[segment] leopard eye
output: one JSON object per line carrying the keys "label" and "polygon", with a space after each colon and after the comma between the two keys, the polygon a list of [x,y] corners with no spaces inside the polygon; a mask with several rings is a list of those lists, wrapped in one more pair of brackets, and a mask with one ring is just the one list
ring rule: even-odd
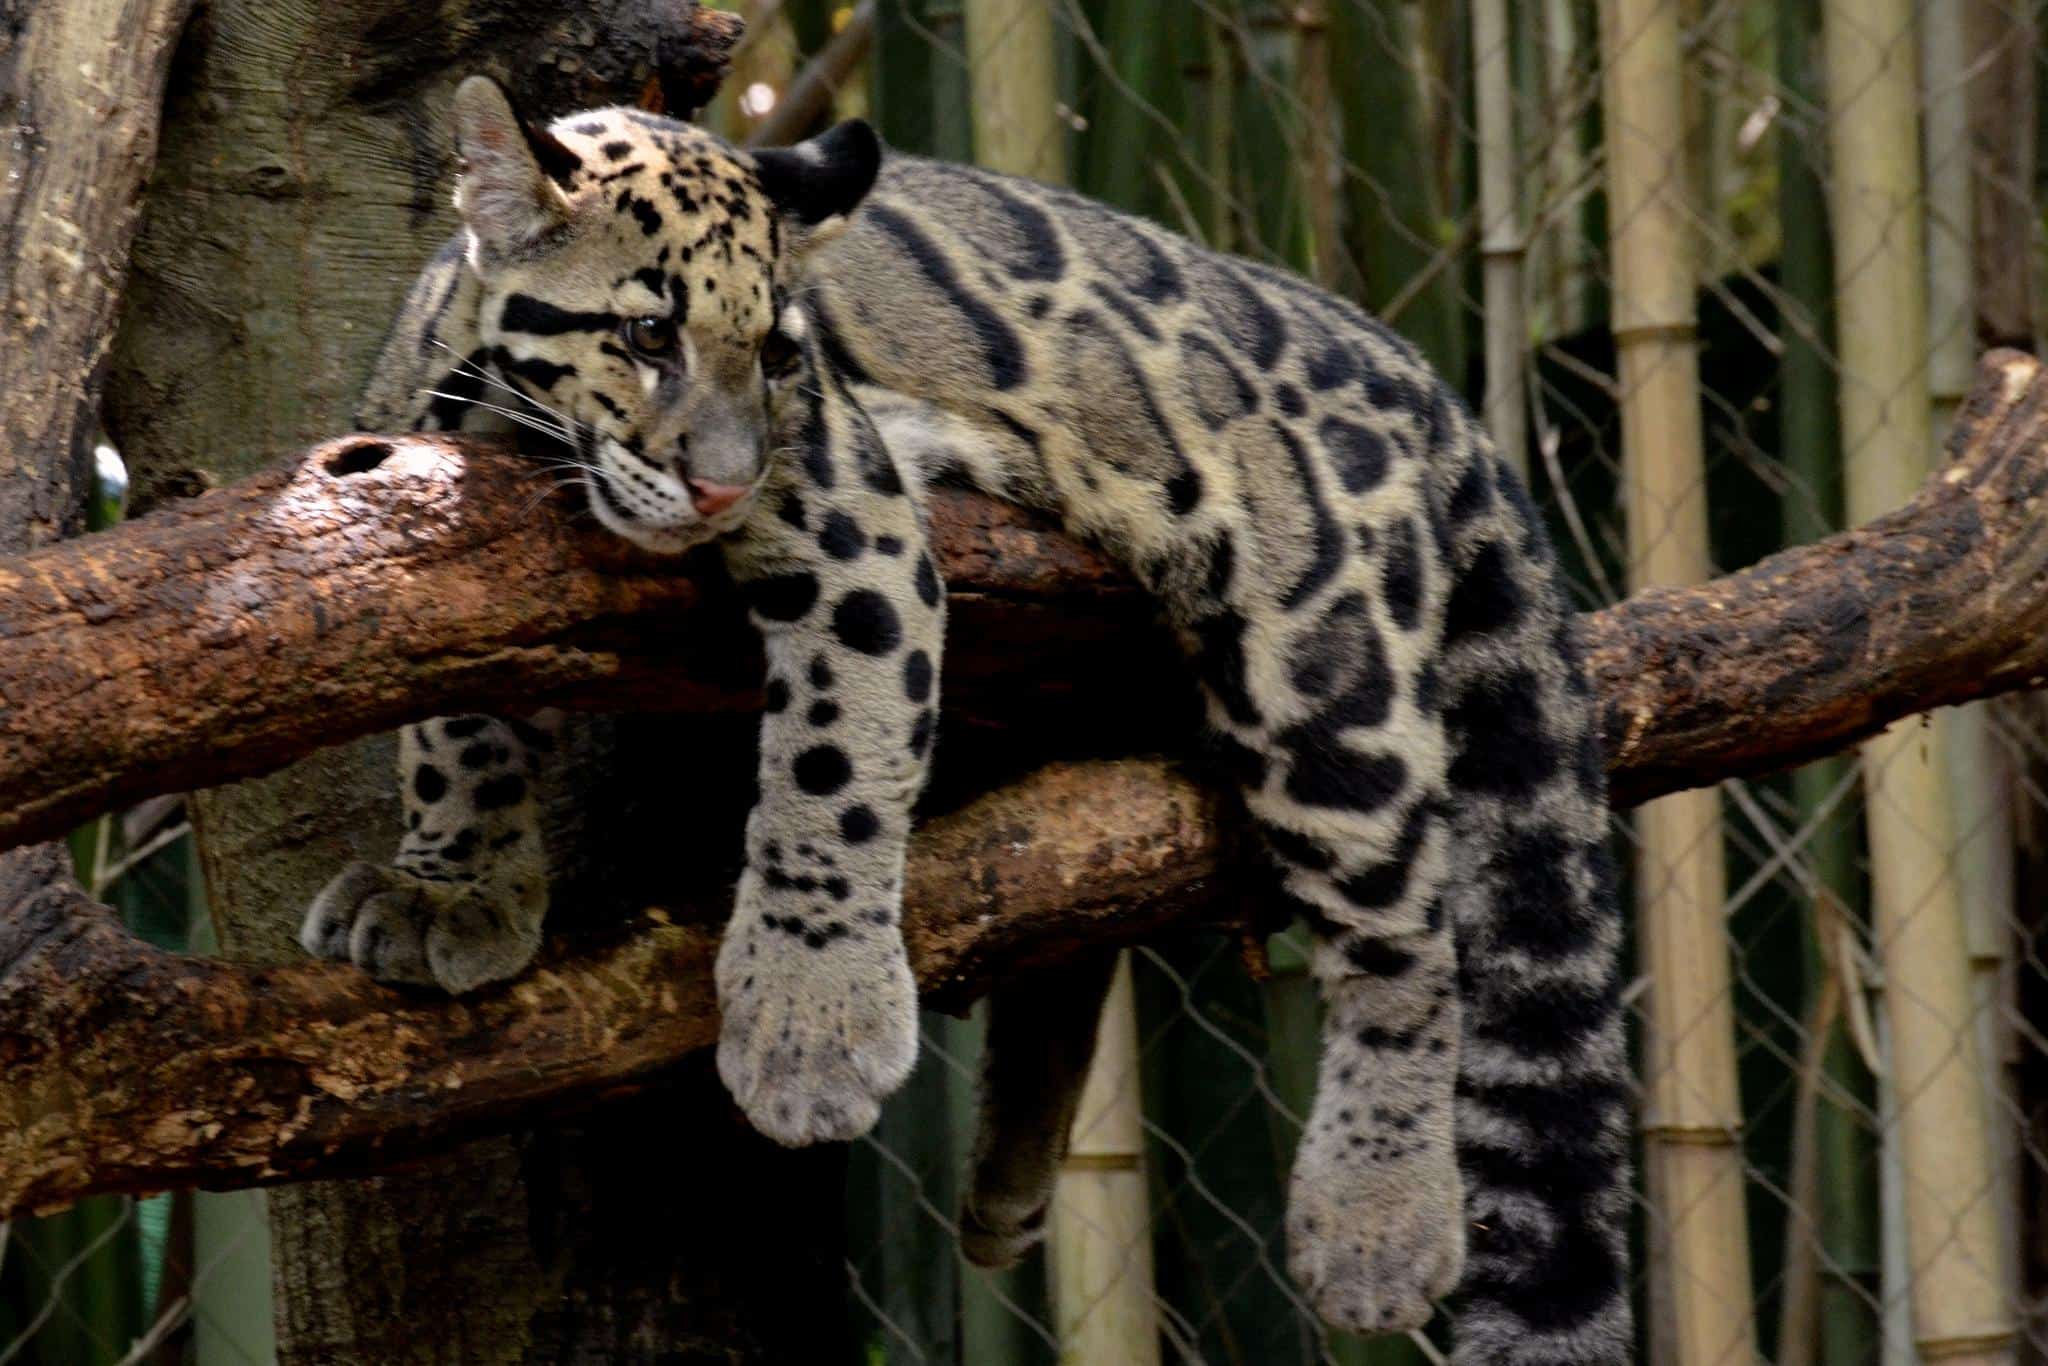
{"label": "leopard eye", "polygon": [[626,342],[635,352],[647,357],[664,357],[673,352],[677,341],[676,329],[671,319],[649,315],[631,319],[624,328]]}
{"label": "leopard eye", "polygon": [[801,348],[797,342],[778,327],[770,331],[764,339],[761,348],[761,363],[764,374],[771,378],[785,378],[796,369],[802,357]]}

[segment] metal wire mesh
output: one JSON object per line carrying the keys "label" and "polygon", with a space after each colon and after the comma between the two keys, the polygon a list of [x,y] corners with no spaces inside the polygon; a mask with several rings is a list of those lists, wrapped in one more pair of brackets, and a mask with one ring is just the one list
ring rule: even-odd
{"label": "metal wire mesh", "polygon": [[[1631,818],[1616,821],[1634,921],[1686,910],[1670,884],[1684,864],[1712,863],[1721,892],[1708,921],[1727,963],[1724,998],[1640,1060],[1645,1101],[1657,1094],[1656,1060],[1721,1030],[1740,1107],[1725,1132],[1662,1135],[1725,1146],[1736,1191],[1696,1186],[1691,1201],[1654,1190],[1660,1121],[1648,1109],[1637,1292],[1650,1360],[1907,1361],[1945,1352],[2039,1359],[2039,1196],[2037,972],[2027,891],[2037,880],[2042,713],[2021,700],[1980,708],[1955,737],[1915,720],[1902,746],[1773,778],[1725,783],[1694,843],[1643,843]],[[1527,0],[1499,7],[1512,140],[1512,217],[1484,219],[1484,2],[1044,4],[1002,7],[1010,24],[1051,23],[1064,56],[1057,107],[1069,181],[1207,242],[1301,271],[1369,305],[1419,342],[1488,419],[1487,263],[1511,263],[1520,311],[1518,412],[1530,476],[1584,609],[1614,602],[1639,581],[1647,528],[1628,526],[1622,410],[1636,399],[1617,359],[1617,270],[1609,159],[1616,105],[1602,78],[1644,7]],[[1837,262],[1836,122],[1870,117],[1862,89],[1828,89],[1822,24],[1882,26],[1864,7],[1669,0],[1678,12],[1684,86],[1684,140],[1667,162],[1694,259],[1695,340],[1674,363],[1696,366],[1701,467],[1649,521],[1678,526],[1700,500],[1706,573],[1730,571],[1844,525],[1859,432],[1881,430],[1911,403],[1937,432],[1959,396],[1954,368],[1993,341],[2033,346],[2040,215],[2031,123],[2000,133],[1999,117],[2033,119],[2039,7],[2025,0],[1971,4],[1947,68],[1920,51],[1950,17],[1945,0],[1920,5],[1897,58],[1915,64],[1918,197],[1887,206],[1879,237],[1917,236],[1933,303],[1921,351],[1874,375],[1853,372],[1835,335],[1837,300],[1889,265],[1882,252]],[[1233,946],[1194,940],[1135,953],[1137,1072],[1124,1081],[1142,1121],[1143,1285],[1042,1267],[992,1284],[960,1262],[953,1233],[961,1153],[912,1152],[889,1123],[869,1143],[886,1219],[856,1242],[850,1269],[879,1360],[1136,1360],[1245,1362],[1429,1360],[1445,1342],[1367,1345],[1322,1330],[1285,1274],[1281,1231],[1286,1169],[1311,1087],[1315,1010],[1297,944],[1276,944],[1272,978],[1250,981]],[[1917,1017],[1886,973],[1890,937],[1961,907],[1973,991],[1966,1016],[1988,1149],[1978,1188],[1954,1189],[1955,1171],[1906,1161],[1901,1120],[1926,1098],[1898,1090],[1894,1035]],[[1872,824],[1866,803],[1897,800],[1885,766],[1948,764],[1943,826],[1925,833],[1927,865],[1955,890],[1913,889],[1874,915],[1872,828],[1895,842],[1919,805]],[[872,8],[881,74],[920,43],[934,100],[968,83],[970,6],[895,1]],[[934,1021],[925,1071],[898,1108],[965,1121],[972,1028]],[[1915,1318],[1915,1285],[1975,1271],[2000,1310],[1976,1349]],[[891,123],[908,94],[878,73],[875,114],[894,140],[953,157],[974,151],[959,104]],[[1740,1294],[1695,1272],[1700,1229],[1747,1240],[1747,1281]],[[1954,1256],[1970,1209],[1990,1208],[2000,1241],[1993,1265]],[[1938,1190],[1953,1236],[1907,1226],[1915,1189]],[[1626,996],[1643,1030],[1662,983],[1640,957]],[[1685,1335],[1703,1294],[1733,1329],[1720,1347]],[[1131,1311],[1145,1313],[1112,1358],[1088,1316]],[[1951,1004],[1920,1002],[1919,1022],[1956,1022]],[[906,1264],[904,1238],[930,1254]]]}
{"label": "metal wire mesh", "polygon": [[[203,1362],[211,1366],[261,1366],[276,1359],[270,1308],[269,1235],[262,1192],[179,1192],[147,1197],[99,1197],[50,1217],[0,1224],[0,1362],[37,1366]],[[163,947],[206,953],[214,947],[197,894],[196,863],[181,801],[170,797],[88,826],[72,842],[81,882],[118,909],[132,930]]]}

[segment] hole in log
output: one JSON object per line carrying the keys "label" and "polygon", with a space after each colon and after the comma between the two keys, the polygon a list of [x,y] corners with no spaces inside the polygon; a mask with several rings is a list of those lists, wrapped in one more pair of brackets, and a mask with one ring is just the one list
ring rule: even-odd
{"label": "hole in log", "polygon": [[341,476],[360,474],[376,469],[394,452],[390,443],[379,441],[364,441],[351,444],[335,452],[326,459],[325,467],[330,474]]}

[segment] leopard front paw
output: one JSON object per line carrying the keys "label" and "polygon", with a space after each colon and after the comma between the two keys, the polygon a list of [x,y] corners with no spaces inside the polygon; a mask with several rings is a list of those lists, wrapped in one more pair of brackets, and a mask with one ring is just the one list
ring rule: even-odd
{"label": "leopard front paw", "polygon": [[436,986],[456,995],[520,973],[531,961],[539,946],[540,915],[516,894],[496,898],[485,885],[436,881],[401,870],[356,860],[317,894],[301,926],[300,945],[316,956],[350,962],[380,981]]}
{"label": "leopard front paw", "polygon": [[914,1066],[918,1042],[915,984],[899,942],[868,944],[836,940],[811,949],[802,938],[755,921],[731,930],[719,954],[717,977],[723,1021],[717,1055],[719,1074],[754,1128],[785,1146],[851,1140],[865,1134],[877,1121],[881,1102],[901,1086]]}
{"label": "leopard front paw", "polygon": [[1287,1222],[1290,1271],[1321,1318],[1334,1327],[1364,1334],[1401,1332],[1421,1327],[1432,1316],[1434,1303],[1454,1290],[1462,1275],[1465,1254],[1463,1187],[1447,1136],[1417,1134],[1416,1129],[1386,1122],[1333,1106],[1333,1113],[1315,1116],[1305,1134],[1292,1178]]}

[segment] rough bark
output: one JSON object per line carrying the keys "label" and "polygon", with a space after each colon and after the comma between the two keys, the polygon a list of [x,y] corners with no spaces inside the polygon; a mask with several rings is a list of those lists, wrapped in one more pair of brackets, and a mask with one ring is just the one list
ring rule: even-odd
{"label": "rough bark", "polygon": [[[136,217],[136,198],[157,146],[159,99],[173,47],[192,0],[77,0],[77,4],[0,0],[0,239],[0,552],[18,552],[78,533],[86,526],[106,332],[122,289]],[[81,1273],[68,1283],[58,1274],[30,1295],[55,1316],[27,1329],[29,1355],[48,1360],[89,1360],[106,1340],[124,1341],[141,1331],[139,1297],[79,1290],[88,1281],[104,1282],[133,1248],[117,1236],[123,1219],[110,1208],[13,1229],[13,1260]],[[0,883],[36,892],[67,876],[70,862],[61,841],[0,853]]]}
{"label": "rough bark", "polygon": [[[237,968],[169,957],[137,943],[80,897],[31,878],[0,890],[0,1061],[12,1083],[0,1107],[0,1209],[179,1182],[236,1184],[363,1169],[641,1084],[716,1036],[708,969],[717,904],[624,925],[555,955],[532,978],[467,1002],[450,1002],[383,989],[340,967]],[[1690,751],[1723,765],[1761,765],[1783,755],[1756,738],[1788,733],[1858,735],[1915,699],[2039,682],[2047,536],[2028,515],[2048,478],[2041,451],[2048,382],[2031,359],[1994,356],[1958,427],[1956,459],[1898,516],[1701,588],[1646,595],[1589,620],[1620,773],[1663,782]],[[1201,789],[1158,762],[1057,767],[931,824],[914,846],[907,926],[923,986],[937,1003],[958,1006],[1019,969],[1087,947],[1121,944],[1181,917],[1217,914],[1223,834]],[[961,501],[945,512],[947,565],[981,595],[1047,593],[1077,581],[1107,599],[1121,596],[1105,569],[1029,525],[996,517],[965,534],[982,505]],[[686,581],[645,574],[645,564],[602,583],[640,584],[691,624],[706,613]],[[578,532],[557,529],[555,544],[578,545]]]}
{"label": "rough bark", "polygon": [[[729,595],[660,561],[630,556],[556,507],[535,507],[536,474],[499,446],[439,438],[345,438],[283,469],[89,541],[0,565],[0,843],[38,838],[120,800],[264,772],[297,755],[432,712],[547,701],[685,713],[752,707],[757,655]],[[1952,461],[1899,513],[1701,586],[1647,592],[1582,620],[1619,803],[1786,765],[1838,749],[1904,715],[2035,685],[2048,673],[2048,546],[2032,508],[2048,490],[2048,379],[2030,357],[1993,355],[1953,434]],[[1018,512],[957,494],[937,508],[938,549],[955,601],[947,679],[957,715],[1001,722],[1051,698],[1084,696],[1097,716],[1128,713],[1135,694],[1185,688],[1130,583],[1103,560]]]}
{"label": "rough bark", "polygon": [[[69,885],[54,855],[36,855],[0,873],[0,1064],[10,1083],[0,1095],[0,1216],[101,1191],[192,1185],[229,1187],[377,1170],[529,1118],[539,1108],[556,1114],[644,1087],[717,1037],[711,971],[716,934],[691,911],[652,911],[551,954],[520,982],[461,1001],[379,986],[346,967],[309,961],[282,968],[252,968],[164,953],[129,935],[112,915]],[[929,1002],[960,1008],[998,982],[1086,947],[1127,942],[1213,905],[1225,838],[1208,791],[1157,760],[1057,765],[932,823],[917,835],[906,875],[906,940]],[[741,1123],[723,1094],[693,1124]]]}
{"label": "rough bark", "polygon": [[2048,682],[2048,534],[2037,509],[2048,488],[2048,377],[2034,358],[2002,350],[1986,356],[1948,439],[1948,458],[1905,506],[1848,532],[1768,557],[1749,569],[1693,588],[1648,590],[1588,619],[1589,670],[1600,695],[1616,800],[1620,805],[1707,781],[1786,768],[1871,736],[1898,718]]}
{"label": "rough bark", "polygon": [[156,156],[161,98],[173,50],[195,0],[76,0],[40,4],[13,0],[0,7],[0,121],[12,140],[0,186],[0,393],[0,546],[15,550],[46,544],[83,529],[84,490],[89,486],[99,391],[111,326],[121,293],[137,219],[138,194]]}
{"label": "rough bark", "polygon": [[[381,335],[417,268],[452,228],[444,110],[457,81],[476,70],[498,75],[535,117],[637,98],[652,84],[671,112],[686,112],[716,80],[737,25],[686,0],[440,0],[212,0],[177,55],[159,160],[111,363],[106,415],[144,505],[251,474],[275,452],[344,430]],[[684,1074],[628,1114],[594,1109],[571,1127],[548,1121],[391,1177],[289,1187],[270,1198],[281,1361],[819,1360],[830,1354],[835,1325],[781,1312],[785,1295],[836,1302],[842,1291],[837,1235],[828,1221],[771,1220],[786,1247],[784,1267],[719,1261],[739,1213],[707,1238],[676,1151],[648,1152],[680,1122],[649,1126],[649,1115],[723,1104],[710,1078]],[[326,750],[258,781],[194,796],[211,911],[226,953],[248,962],[296,961],[293,925],[308,896],[348,857],[386,857],[395,841],[388,742],[377,740]],[[742,1143],[714,1154],[734,1183],[830,1200],[830,1172]],[[585,787],[573,762],[554,785],[568,813]],[[550,828],[574,863],[573,823]]]}
{"label": "rough bark", "polygon": [[[66,548],[0,565],[0,843],[65,829],[79,818],[153,792],[216,784],[269,771],[315,748],[384,730],[425,713],[547,700],[659,711],[754,709],[759,648],[727,593],[706,592],[671,561],[639,556],[559,507],[535,508],[549,480],[503,447],[474,438],[343,438],[295,463]],[[954,593],[955,655],[948,690],[1014,711],[1020,689],[1062,687],[1056,662],[1098,654],[1148,613],[1133,587],[1107,564],[1016,511],[959,495],[946,502],[937,546]]]}

